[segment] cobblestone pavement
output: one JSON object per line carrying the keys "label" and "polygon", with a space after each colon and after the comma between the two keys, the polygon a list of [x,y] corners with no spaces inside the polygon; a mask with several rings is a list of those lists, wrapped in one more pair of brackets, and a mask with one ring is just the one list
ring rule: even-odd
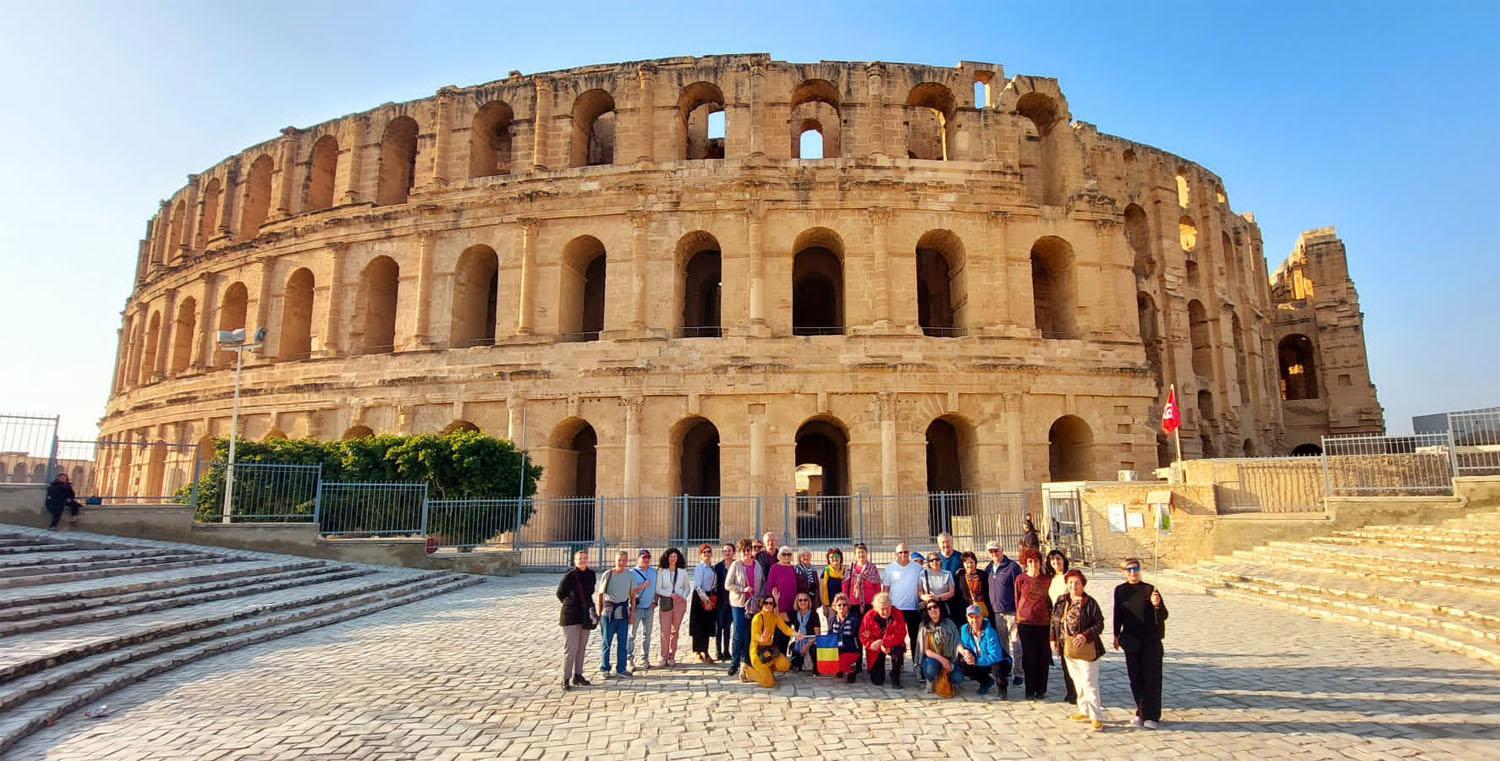
{"label": "cobblestone pavement", "polygon": [[[77,713],[21,743],[6,757],[19,760],[218,759],[699,759],[771,760],[796,747],[795,757],[934,758],[1201,758],[1246,759],[1500,758],[1500,671],[1474,660],[1370,631],[1214,597],[1170,592],[1164,721],[1159,732],[1130,728],[1131,705],[1122,656],[1112,651],[1102,667],[1108,730],[1095,734],[1066,719],[1070,710],[1059,702],[981,699],[964,683],[957,699],[939,700],[910,686],[901,691],[803,676],[784,678],[773,691],[740,683],[716,667],[689,665],[601,683],[596,679],[598,634],[590,639],[590,687],[565,693],[556,686],[561,645],[551,576],[527,575],[495,581],[381,613],[207,659],[113,694],[109,718],[89,720]],[[1107,608],[1113,579],[1092,586]],[[1050,695],[1061,696],[1061,677],[1054,669]]]}

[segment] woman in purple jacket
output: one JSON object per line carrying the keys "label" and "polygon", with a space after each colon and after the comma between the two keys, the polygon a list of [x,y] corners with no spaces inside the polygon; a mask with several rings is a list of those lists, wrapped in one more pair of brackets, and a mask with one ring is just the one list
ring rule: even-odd
{"label": "woman in purple jacket", "polygon": [[[790,619],[798,592],[798,575],[795,567],[792,563],[793,551],[788,547],[780,547],[778,554],[778,562],[769,567],[766,579],[765,593],[775,599],[778,610],[784,619]],[[776,636],[775,644],[779,652],[785,652],[790,639],[778,630]]]}

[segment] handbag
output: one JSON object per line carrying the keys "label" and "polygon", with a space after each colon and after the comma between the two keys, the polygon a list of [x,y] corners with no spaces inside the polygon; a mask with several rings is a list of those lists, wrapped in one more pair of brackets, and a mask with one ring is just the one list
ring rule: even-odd
{"label": "handbag", "polygon": [[948,671],[942,671],[934,682],[934,691],[939,697],[950,698],[954,696],[954,689],[950,680]]}
{"label": "handbag", "polygon": [[1091,662],[1099,659],[1102,655],[1100,644],[1097,640],[1090,640],[1081,648],[1074,645],[1072,637],[1067,637],[1064,643],[1064,655],[1067,659]]}
{"label": "handbag", "polygon": [[593,630],[598,627],[600,620],[598,610],[589,602],[581,584],[577,576],[575,574],[575,583],[580,594],[581,604],[587,613],[586,618],[581,627],[586,630]]}
{"label": "handbag", "polygon": [[706,602],[703,603],[703,609],[706,611],[712,611],[716,609],[718,601],[718,595],[711,593],[706,595]]}
{"label": "handbag", "polygon": [[[675,598],[670,594],[665,596],[657,595],[657,599],[659,608],[662,612],[668,612],[674,610]],[[673,575],[673,582],[672,587],[674,593],[675,591],[676,571],[674,568]]]}

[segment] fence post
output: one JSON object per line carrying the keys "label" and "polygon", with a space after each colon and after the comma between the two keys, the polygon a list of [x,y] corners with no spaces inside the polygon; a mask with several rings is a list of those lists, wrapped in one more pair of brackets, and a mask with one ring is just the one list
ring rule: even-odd
{"label": "fence post", "polygon": [[56,477],[57,458],[59,443],[60,415],[53,418],[53,430],[52,441],[49,453],[47,469],[44,478],[44,483],[48,483]]}
{"label": "fence post", "polygon": [[793,496],[783,494],[783,530],[781,538],[782,542],[790,547],[792,540],[789,529],[790,515],[794,507],[792,503]]}
{"label": "fence post", "polygon": [[605,550],[604,530],[605,500],[608,498],[596,497],[595,500],[597,507],[596,532],[595,532],[598,549],[597,556],[603,561]]}
{"label": "fence post", "polygon": [[513,536],[513,551],[519,551],[519,536],[523,523],[523,511],[526,505],[527,498],[523,497],[518,497],[516,501],[515,518],[515,526]]}
{"label": "fence post", "polygon": [[755,498],[755,535],[760,536],[762,532],[762,515],[763,505],[762,496],[757,494]]}
{"label": "fence post", "polygon": [[190,506],[196,519],[196,510],[198,505],[199,489],[200,470],[202,462],[198,457],[195,450],[193,460],[192,479],[190,489]]}
{"label": "fence post", "polygon": [[[687,504],[688,496],[684,494],[677,496],[679,520],[678,529],[679,527],[683,546],[687,543],[689,531],[687,518],[688,512]],[[679,533],[675,531],[672,533]]]}
{"label": "fence post", "polygon": [[429,503],[428,498],[428,485],[424,483],[422,485],[422,491],[419,535],[425,537],[427,533]]}
{"label": "fence post", "polygon": [[1459,476],[1459,463],[1454,434],[1452,417],[1452,413],[1445,413],[1445,419],[1447,431],[1449,457],[1450,459],[1450,480]]}
{"label": "fence post", "polygon": [[323,482],[321,477],[323,467],[322,463],[318,463],[318,467],[315,478],[314,523],[318,528],[321,535],[321,499]]}
{"label": "fence post", "polygon": [[857,492],[855,496],[856,516],[857,543],[864,541],[863,528],[863,507],[862,492]]}
{"label": "fence post", "polygon": [[1327,498],[1334,496],[1331,484],[1331,476],[1329,464],[1328,441],[1326,436],[1320,439],[1322,446],[1322,450],[1319,456],[1322,468],[1324,480],[1324,509],[1327,510]]}

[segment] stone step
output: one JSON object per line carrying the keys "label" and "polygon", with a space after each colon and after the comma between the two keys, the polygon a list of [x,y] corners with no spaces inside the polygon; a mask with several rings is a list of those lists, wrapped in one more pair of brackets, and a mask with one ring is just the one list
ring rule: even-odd
{"label": "stone step", "polygon": [[1270,541],[1266,547],[1271,551],[1291,551],[1320,554],[1329,557],[1390,557],[1395,562],[1405,562],[1409,559],[1415,563],[1423,563],[1444,568],[1466,571],[1492,572],[1500,567],[1482,557],[1477,557],[1471,554],[1450,553],[1428,549],[1416,549],[1370,545],[1317,544],[1285,541]]}
{"label": "stone step", "polygon": [[0,547],[0,556],[44,552],[61,552],[75,550],[76,546],[68,544],[52,543],[36,544],[21,546],[14,546]]}
{"label": "stone step", "polygon": [[1405,541],[1415,540],[1431,542],[1451,543],[1500,549],[1500,532],[1491,532],[1469,528],[1461,529],[1435,529],[1431,527],[1371,527],[1366,529],[1336,532],[1335,536],[1377,539],[1393,539]]}
{"label": "stone step", "polygon": [[45,544],[48,542],[31,537],[18,535],[0,535],[0,547],[29,546]]}
{"label": "stone step", "polygon": [[482,578],[449,574],[408,577],[408,582],[382,591],[368,593],[322,606],[270,614],[201,629],[178,636],[176,641],[158,640],[130,651],[115,651],[86,665],[80,660],[56,673],[45,672],[36,676],[53,678],[11,682],[0,695],[0,755],[19,741],[74,710],[93,703],[109,693],[139,681],[212,655],[373,613],[482,582]]}
{"label": "stone step", "polygon": [[[117,577],[122,572],[118,569],[105,568],[52,575],[33,575],[16,578],[0,578],[0,591],[17,588],[44,585],[55,587],[67,587],[78,581]],[[156,571],[174,570],[230,562],[233,558],[212,556],[206,556],[151,565],[149,570]]]}
{"label": "stone step", "polygon": [[238,577],[250,570],[274,572],[310,569],[326,565],[326,561],[296,558],[272,560],[243,559],[230,556],[217,559],[213,563],[194,562],[187,568],[167,567],[174,564],[165,564],[109,573],[101,571],[97,577],[45,588],[34,586],[9,590],[0,588],[0,608],[35,606],[48,603],[60,604],[146,591],[167,589],[178,586]]}
{"label": "stone step", "polygon": [[1483,557],[1496,564],[1500,564],[1500,548],[1473,546],[1435,540],[1431,541],[1420,539],[1370,537],[1333,536],[1311,537],[1308,541],[1312,543],[1348,546],[1383,546],[1433,550],[1479,556]]}
{"label": "stone step", "polygon": [[66,563],[98,562],[125,559],[150,557],[168,554],[193,555],[210,555],[218,553],[205,553],[187,548],[153,548],[149,547],[110,549],[80,548],[76,547],[66,552],[8,555],[0,558],[0,569],[23,568],[39,566],[54,566]]}
{"label": "stone step", "polygon": [[230,598],[332,582],[371,574],[373,569],[342,566],[331,566],[320,571],[300,571],[271,578],[250,580],[241,579],[217,583],[217,589],[199,591],[190,587],[173,596],[95,607],[87,610],[41,615],[23,620],[0,624],[0,637],[27,632],[58,628],[163,610],[187,607]]}
{"label": "stone step", "polygon": [[[0,638],[0,684],[64,663],[98,653],[114,650],[154,639],[272,612],[319,604],[357,595],[376,592],[406,583],[414,577],[407,574],[382,574],[372,579],[365,577],[318,585],[310,589],[264,592],[204,604],[185,611],[169,610],[139,614],[120,621],[85,623]],[[417,575],[417,579],[442,578],[441,571]]]}
{"label": "stone step", "polygon": [[1500,594],[1500,571],[1490,575],[1477,570],[1465,572],[1443,570],[1431,565],[1404,562],[1372,555],[1303,553],[1288,549],[1263,548],[1256,550],[1235,552],[1227,557],[1243,562],[1279,565],[1301,568],[1307,567],[1357,578],[1394,574],[1402,577],[1405,581],[1419,586],[1458,591],[1465,591],[1481,588]]}
{"label": "stone step", "polygon": [[[36,595],[28,598],[0,599],[4,606],[0,611],[0,622],[27,619],[93,609],[113,605],[123,605],[150,600],[164,599],[222,589],[233,589],[245,584],[309,575],[323,574],[340,567],[315,561],[307,564],[288,564],[248,563],[216,573],[197,576],[182,577],[181,583],[167,584],[153,589],[75,598],[57,601],[49,595]],[[100,592],[111,592],[111,588],[103,588]]]}
{"label": "stone step", "polygon": [[40,575],[50,577],[56,574],[105,569],[127,569],[131,567],[212,557],[201,553],[144,552],[124,557],[114,558],[97,557],[93,559],[75,561],[63,559],[56,563],[40,562],[21,564],[0,564],[0,578],[21,578]]}

